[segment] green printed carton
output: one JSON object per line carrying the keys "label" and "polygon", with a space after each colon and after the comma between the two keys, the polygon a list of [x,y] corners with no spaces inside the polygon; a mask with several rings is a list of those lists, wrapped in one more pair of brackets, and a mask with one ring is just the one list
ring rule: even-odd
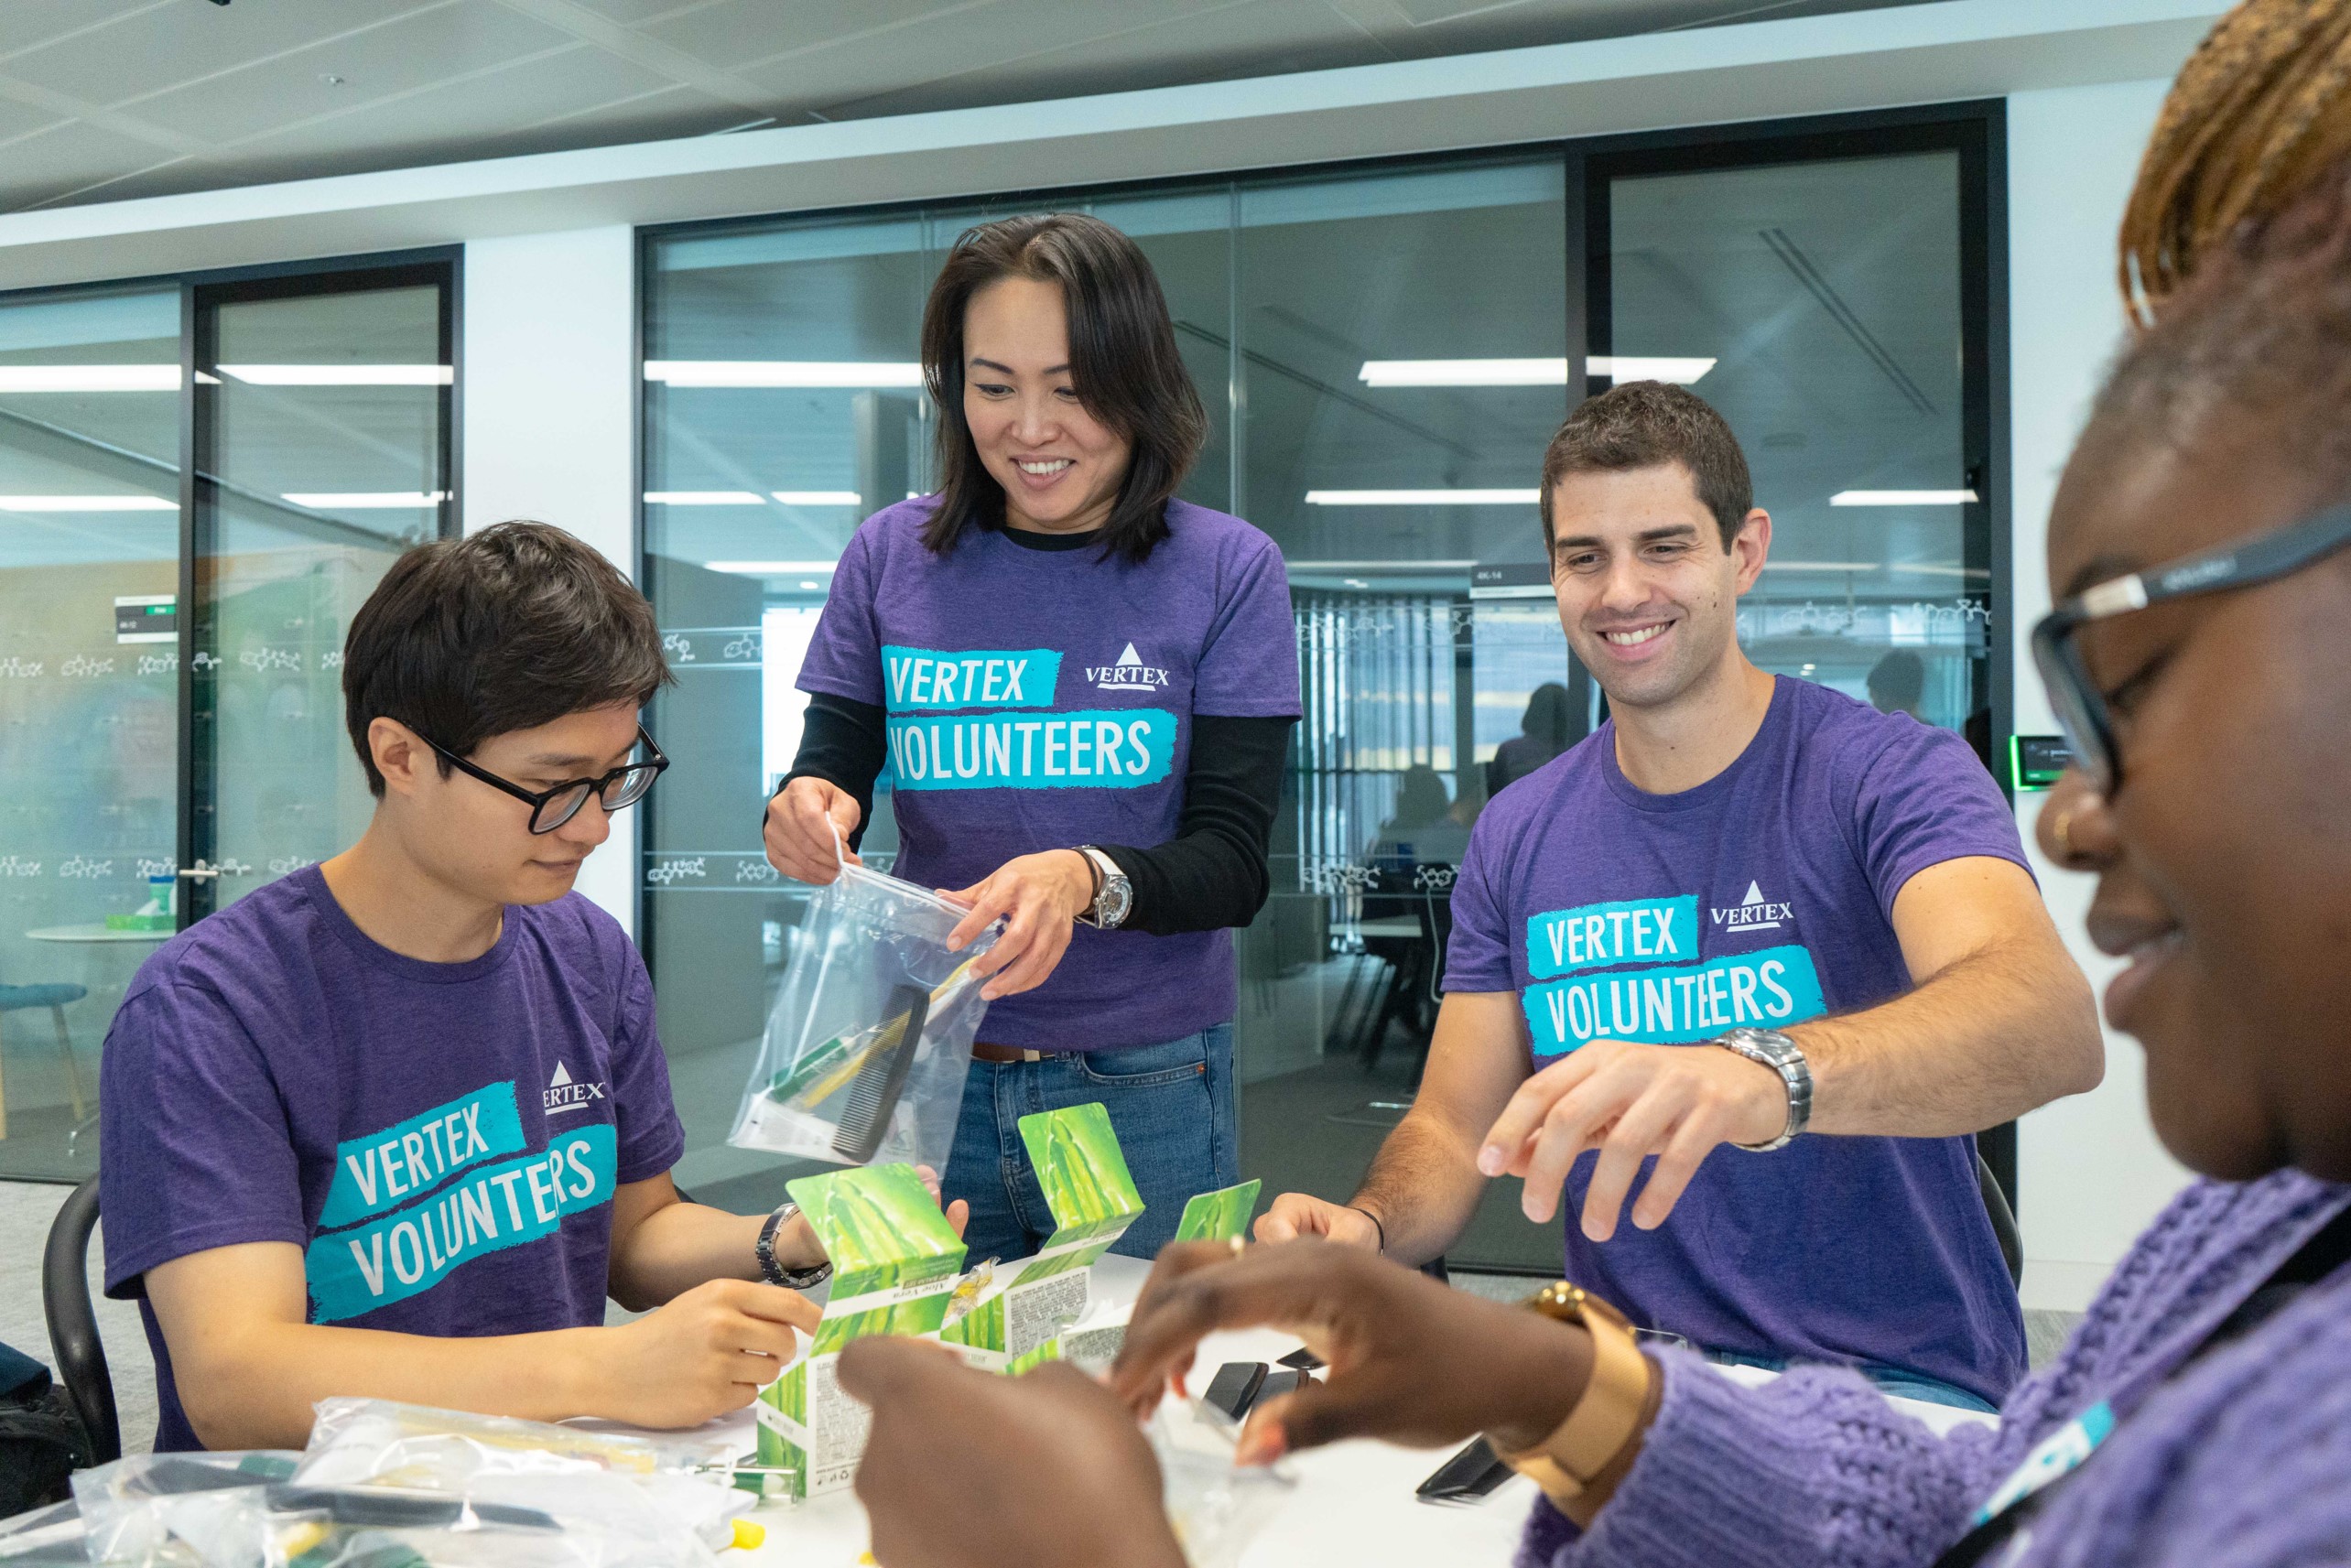
{"label": "green printed carton", "polygon": [[803,1499],[844,1488],[852,1481],[871,1422],[866,1408],[840,1390],[836,1371],[840,1352],[850,1340],[870,1335],[922,1336],[938,1331],[962,1268],[965,1248],[913,1167],[901,1163],[854,1168],[794,1180],[786,1185],[834,1266],[831,1292],[815,1334],[797,1360],[755,1401],[759,1465],[782,1471],[780,1490]]}
{"label": "green printed carton", "polygon": [[1174,1237],[1175,1241],[1227,1241],[1243,1238],[1263,1183],[1258,1178],[1237,1185],[1196,1195],[1187,1203]]}
{"label": "green printed carton", "polygon": [[[1177,1241],[1228,1241],[1243,1238],[1262,1184],[1253,1180],[1234,1186],[1196,1195],[1186,1204],[1174,1238]],[[1121,1349],[1132,1304],[1117,1307],[1100,1306],[1062,1329],[1057,1338],[1057,1357],[1089,1369],[1108,1368]]]}
{"label": "green printed carton", "polygon": [[1144,1207],[1111,1129],[1104,1106],[1092,1103],[1022,1118],[1017,1125],[1057,1228],[1032,1259],[998,1268],[967,1314],[946,1326],[941,1339],[961,1346],[971,1364],[1015,1373],[1056,1357],[1059,1330],[1083,1315],[1089,1303],[1091,1267],[1141,1215]]}

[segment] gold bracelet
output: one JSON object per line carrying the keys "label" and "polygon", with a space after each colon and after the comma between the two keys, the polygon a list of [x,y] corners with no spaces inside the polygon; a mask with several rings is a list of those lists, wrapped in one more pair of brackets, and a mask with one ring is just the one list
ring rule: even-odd
{"label": "gold bracelet", "polygon": [[1555,1502],[1564,1505],[1587,1498],[1593,1480],[1608,1469],[1635,1435],[1649,1396],[1653,1369],[1634,1339],[1630,1323],[1612,1305],[1563,1281],[1545,1287],[1524,1304],[1556,1322],[1581,1326],[1590,1334],[1594,1348],[1592,1369],[1584,1393],[1558,1427],[1539,1445],[1514,1453],[1496,1452],[1505,1464],[1533,1480]]}

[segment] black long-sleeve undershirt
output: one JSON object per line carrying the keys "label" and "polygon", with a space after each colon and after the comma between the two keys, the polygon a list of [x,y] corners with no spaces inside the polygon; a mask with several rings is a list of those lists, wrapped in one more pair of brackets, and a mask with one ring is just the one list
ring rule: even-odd
{"label": "black long-sleeve undershirt", "polygon": [[[1268,855],[1272,826],[1279,803],[1293,719],[1195,715],[1177,836],[1165,844],[1144,848],[1100,845],[1132,883],[1133,905],[1121,927],[1162,935],[1247,925],[1263,905],[1269,891]],[[803,775],[822,778],[857,799],[861,824],[871,820],[873,787],[886,757],[886,713],[878,706],[825,694],[811,694],[799,750],[785,784]],[[853,849],[862,838],[862,825],[850,842]]]}

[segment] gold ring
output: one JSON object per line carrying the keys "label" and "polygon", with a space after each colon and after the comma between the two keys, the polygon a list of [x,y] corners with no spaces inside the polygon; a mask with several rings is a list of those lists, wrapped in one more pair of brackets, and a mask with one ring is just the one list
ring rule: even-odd
{"label": "gold ring", "polygon": [[2061,863],[2070,863],[2075,857],[2070,836],[2071,825],[2077,807],[2069,806],[2058,813],[2053,825],[2052,833],[2059,848]]}

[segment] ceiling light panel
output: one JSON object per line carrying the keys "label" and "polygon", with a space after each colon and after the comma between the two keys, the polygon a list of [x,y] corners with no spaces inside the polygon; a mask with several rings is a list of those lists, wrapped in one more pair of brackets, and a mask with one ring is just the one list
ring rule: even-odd
{"label": "ceiling light panel", "polygon": [[[1565,386],[1568,378],[1568,360],[1558,358],[1365,361],[1359,373],[1360,381],[1373,387],[1433,386]],[[1629,356],[1594,355],[1587,359],[1587,374],[1620,381],[1654,380],[1691,385],[1704,377],[1718,362],[1710,357]]]}
{"label": "ceiling light panel", "polygon": [[313,510],[389,510],[430,508],[448,499],[447,492],[285,492],[281,498],[293,504]]}
{"label": "ceiling light panel", "polygon": [[920,362],[889,362],[708,361],[647,361],[643,368],[645,381],[680,387],[785,388],[830,388],[851,389],[919,387],[925,384]]}
{"label": "ceiling light panel", "polygon": [[0,394],[178,391],[180,384],[179,366],[176,364],[0,364]]}
{"label": "ceiling light panel", "polygon": [[644,499],[647,503],[681,506],[754,506],[765,504],[765,498],[750,491],[675,491],[645,492]]}
{"label": "ceiling light panel", "polygon": [[1830,505],[1840,507],[1937,506],[1971,503],[1977,500],[1977,492],[1970,489],[1948,490],[1849,490],[1837,492],[1830,498]]}
{"label": "ceiling light panel", "polygon": [[415,364],[379,365],[324,363],[320,364],[222,364],[216,368],[235,380],[251,384],[278,386],[425,386],[451,384],[453,378],[452,367],[446,365]]}
{"label": "ceiling light panel", "polygon": [[19,513],[80,513],[178,512],[177,502],[145,494],[123,495],[82,494],[79,495],[0,495],[0,512]]}
{"label": "ceiling light panel", "polygon": [[861,492],[853,491],[777,491],[770,492],[775,501],[785,505],[814,507],[854,507],[861,503]]}
{"label": "ceiling light panel", "polygon": [[1316,490],[1305,492],[1306,504],[1330,506],[1417,506],[1530,505],[1539,503],[1540,490],[1533,488],[1516,489]]}

